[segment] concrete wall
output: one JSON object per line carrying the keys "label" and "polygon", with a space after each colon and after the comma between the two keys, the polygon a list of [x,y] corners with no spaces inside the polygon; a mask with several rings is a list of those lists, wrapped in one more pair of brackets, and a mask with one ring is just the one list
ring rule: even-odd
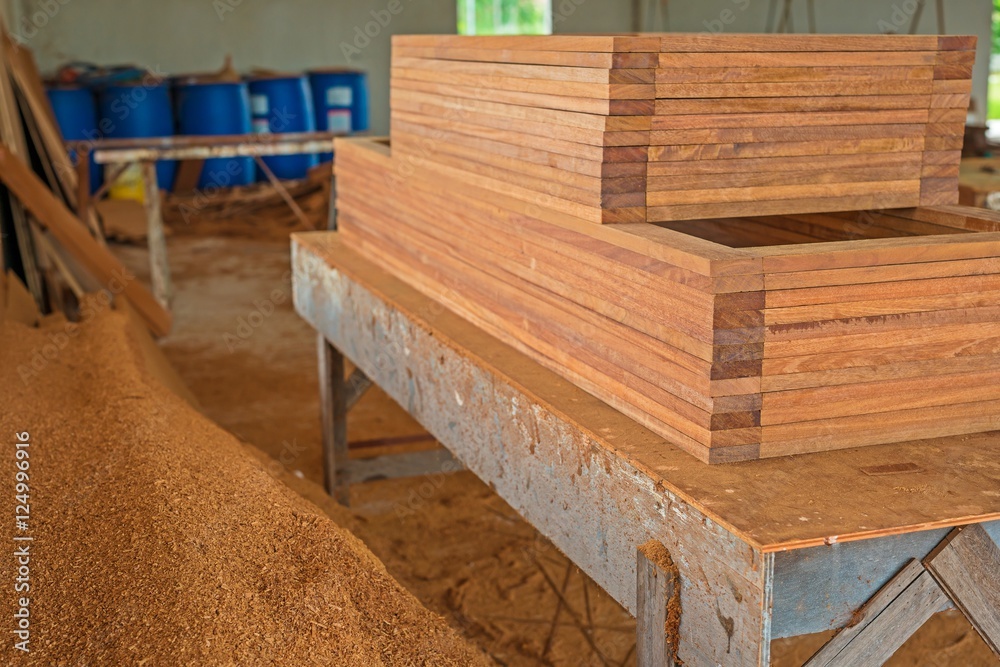
{"label": "concrete wall", "polygon": [[[372,130],[377,133],[388,132],[388,101],[391,33],[455,33],[457,4],[454,0],[134,0],[29,0],[23,4],[25,17],[16,26],[35,53],[43,72],[74,58],[101,64],[134,63],[171,73],[218,69],[227,53],[232,54],[235,67],[241,71],[259,68],[295,71],[316,67],[350,65],[367,70],[370,74]],[[553,28],[560,32],[627,31],[631,20],[628,0],[586,0],[579,6],[572,0],[566,0],[562,11],[557,0]],[[58,8],[48,20],[30,20],[46,5]],[[378,25],[372,11],[387,25]]]}
{"label": "concrete wall", "polygon": [[[239,70],[262,68],[296,71],[314,67],[351,64],[369,70],[372,90],[372,130],[380,134],[388,130],[389,35],[393,33],[454,33],[456,22],[456,0],[129,0],[5,0],[21,10],[7,20],[35,52],[44,72],[72,58],[106,64],[131,62],[172,73],[217,69],[228,52]],[[770,0],[671,0],[669,29],[681,31],[724,30],[734,32],[763,32]],[[900,33],[907,31],[907,11],[917,0],[840,0],[836,2],[816,2],[818,31],[876,33],[898,24]],[[623,32],[632,29],[632,0],[552,0],[555,32]],[[947,31],[981,35],[974,94],[979,109],[985,108],[992,0],[947,0]],[[805,29],[804,0],[795,1],[794,26],[801,31]],[[937,31],[931,6],[922,19],[923,32]],[[386,27],[373,23],[372,11],[381,16]],[[646,29],[663,29],[661,25],[647,25]],[[365,28],[375,37],[364,36]]]}

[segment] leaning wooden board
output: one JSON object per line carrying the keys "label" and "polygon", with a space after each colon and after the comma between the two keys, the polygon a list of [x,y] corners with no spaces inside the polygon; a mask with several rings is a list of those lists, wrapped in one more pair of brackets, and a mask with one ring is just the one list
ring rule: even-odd
{"label": "leaning wooden board", "polygon": [[[392,133],[399,153],[444,176],[598,223],[652,222],[767,214],[774,215],[957,203],[957,170],[970,91],[976,38],[949,36],[689,35],[634,36],[465,37],[457,36],[394,36],[392,72]],[[712,180],[664,178],[677,168],[713,174]]]}
{"label": "leaning wooden board", "polygon": [[951,206],[896,209],[878,212],[821,213],[602,225],[466,181],[452,172],[421,168],[380,140],[354,139],[337,141],[338,217],[343,240],[374,262],[702,460],[714,463],[988,431],[1000,426],[1000,216],[982,210]]}

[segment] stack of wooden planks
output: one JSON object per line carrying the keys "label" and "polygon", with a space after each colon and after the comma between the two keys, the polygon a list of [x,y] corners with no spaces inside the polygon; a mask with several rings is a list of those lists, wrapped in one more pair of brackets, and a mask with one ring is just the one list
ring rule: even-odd
{"label": "stack of wooden planks", "polygon": [[370,138],[337,141],[338,219],[343,239],[361,253],[506,342],[706,462],[716,463],[1000,429],[1000,370],[1000,216],[984,211],[946,206],[854,213],[819,213],[603,225],[467,180],[454,171],[415,166],[409,155]]}
{"label": "stack of wooden planks", "polygon": [[391,115],[394,150],[442,173],[461,177],[467,182],[596,222],[637,222],[645,220],[645,182],[655,90],[659,37],[507,37],[473,38],[438,36],[393,36]]}
{"label": "stack of wooden planks", "polygon": [[394,151],[415,164],[472,185],[590,221],[609,223],[650,222],[746,215],[801,213],[956,203],[958,167],[971,86],[975,38],[954,36],[672,35],[506,37],[394,36],[392,69],[392,132]]}

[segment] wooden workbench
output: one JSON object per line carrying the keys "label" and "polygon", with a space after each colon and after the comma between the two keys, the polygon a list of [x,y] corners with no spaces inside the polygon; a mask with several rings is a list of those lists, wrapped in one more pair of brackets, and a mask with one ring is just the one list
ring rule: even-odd
{"label": "wooden workbench", "polygon": [[[93,202],[104,196],[121,173],[131,164],[139,164],[142,176],[147,223],[147,241],[150,257],[150,275],[154,295],[163,307],[169,309],[173,291],[162,216],[162,205],[155,162],[163,160],[200,160],[231,157],[252,157],[261,171],[304,226],[311,229],[312,224],[281,182],[263,160],[264,156],[293,155],[328,151],[336,137],[343,136],[343,132],[304,132],[300,133],[255,133],[240,135],[152,137],[67,142],[67,148],[77,153],[77,216],[88,221]],[[89,179],[91,155],[95,163],[115,168],[107,175],[104,184],[91,196]],[[209,193],[227,187],[227,182],[204,189]]]}
{"label": "wooden workbench", "polygon": [[[666,547],[679,571],[681,584],[680,658],[688,665],[768,665],[771,640],[838,628],[912,560],[927,557],[955,525],[982,524],[994,542],[1000,541],[1000,434],[995,433],[716,466],[706,465],[425,297],[343,246],[333,231],[293,236],[294,299],[298,313],[317,329],[331,354],[343,353],[611,595],[633,613],[637,610],[636,547],[654,539]],[[344,409],[331,415],[343,423]]]}

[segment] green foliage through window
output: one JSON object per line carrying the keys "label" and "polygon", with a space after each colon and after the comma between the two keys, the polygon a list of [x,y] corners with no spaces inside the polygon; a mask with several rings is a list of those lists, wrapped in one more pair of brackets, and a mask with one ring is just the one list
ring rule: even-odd
{"label": "green foliage through window", "polygon": [[551,0],[458,0],[458,33],[467,35],[550,34],[552,26],[551,9]]}
{"label": "green foliage through window", "polygon": [[996,54],[1000,54],[1000,0],[993,0],[992,27],[992,48],[991,53]]}
{"label": "green foliage through window", "polygon": [[993,0],[992,29],[991,58],[988,90],[987,119],[991,120],[1000,119],[1000,72],[994,72],[993,64],[993,58],[1000,58],[1000,22],[1000,0]]}

